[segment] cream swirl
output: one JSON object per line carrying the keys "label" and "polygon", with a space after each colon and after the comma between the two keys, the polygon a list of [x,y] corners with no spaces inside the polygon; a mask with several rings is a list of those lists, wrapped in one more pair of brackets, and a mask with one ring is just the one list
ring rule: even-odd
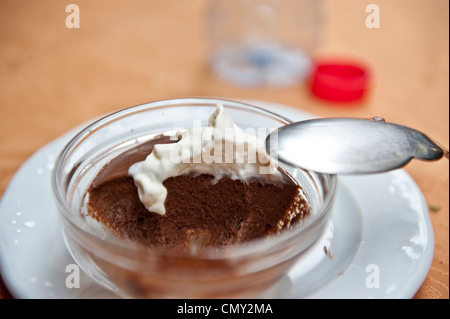
{"label": "cream swirl", "polygon": [[132,165],[129,170],[129,174],[133,177],[141,201],[149,211],[159,214],[164,215],[166,210],[164,204],[168,191],[162,183],[168,178],[186,174],[208,174],[214,176],[216,181],[225,176],[235,179],[244,180],[251,178],[257,178],[263,181],[282,182],[282,176],[277,167],[276,161],[268,155],[263,144],[259,141],[255,135],[248,134],[235,124],[224,109],[220,103],[214,113],[210,116],[207,127],[194,127],[178,133],[178,142],[167,144],[157,144],[145,160]]}

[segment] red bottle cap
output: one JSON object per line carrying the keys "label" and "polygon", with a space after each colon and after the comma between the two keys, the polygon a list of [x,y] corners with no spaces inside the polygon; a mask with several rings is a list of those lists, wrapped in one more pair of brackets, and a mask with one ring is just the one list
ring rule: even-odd
{"label": "red bottle cap", "polygon": [[317,64],[313,73],[311,87],[313,94],[323,99],[339,102],[351,102],[362,98],[368,86],[369,78],[369,73],[366,67],[355,63],[333,62],[328,62],[326,63]]}

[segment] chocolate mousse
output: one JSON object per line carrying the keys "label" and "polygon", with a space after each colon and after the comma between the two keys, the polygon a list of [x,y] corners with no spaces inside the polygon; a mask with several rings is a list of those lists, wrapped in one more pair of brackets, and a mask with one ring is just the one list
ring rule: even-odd
{"label": "chocolate mousse", "polygon": [[[152,209],[156,199],[151,199],[151,204],[146,205],[143,195],[143,187],[129,169],[138,163],[143,164],[158,147],[174,147],[181,142],[166,136],[160,136],[132,148],[113,159],[97,174],[88,190],[87,210],[89,215],[103,225],[119,238],[134,241],[166,251],[178,253],[194,253],[205,247],[219,248],[244,243],[261,237],[274,235],[296,223],[309,214],[310,209],[300,186],[280,167],[276,168],[277,179],[268,179],[250,175],[243,178],[238,178],[232,174],[222,173],[218,176],[208,171],[189,170],[180,174],[168,175],[161,180],[164,191],[163,209]],[[155,155],[160,161],[163,155]]]}

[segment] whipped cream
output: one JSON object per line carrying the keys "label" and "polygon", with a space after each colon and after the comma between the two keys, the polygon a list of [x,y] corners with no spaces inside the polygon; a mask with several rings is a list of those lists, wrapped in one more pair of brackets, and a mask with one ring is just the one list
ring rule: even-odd
{"label": "whipped cream", "polygon": [[188,174],[208,174],[215,177],[214,182],[225,176],[234,179],[245,180],[249,178],[257,178],[263,181],[276,182],[282,182],[282,174],[278,171],[275,159],[269,156],[264,146],[255,135],[248,134],[238,127],[225,112],[223,106],[219,103],[214,113],[210,116],[207,127],[196,126],[194,122],[194,127],[178,133],[178,142],[169,144],[156,144],[153,150],[143,162],[138,162],[130,167],[129,173],[133,178],[141,201],[149,211],[163,215],[165,214],[165,200],[168,192],[163,183],[167,178]]}

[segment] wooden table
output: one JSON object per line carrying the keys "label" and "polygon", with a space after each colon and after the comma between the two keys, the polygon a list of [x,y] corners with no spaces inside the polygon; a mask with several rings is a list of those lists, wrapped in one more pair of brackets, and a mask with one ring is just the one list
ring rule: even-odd
{"label": "wooden table", "polygon": [[[449,146],[449,79],[448,0],[381,0],[371,1],[380,7],[380,28],[366,28],[366,1],[352,0],[324,0],[323,38],[315,56],[353,56],[369,62],[375,74],[373,85],[368,98],[351,106],[342,107],[316,99],[310,93],[306,83],[286,88],[271,89],[267,88],[246,89],[232,86],[217,79],[209,70],[206,21],[208,0],[125,1],[119,0],[73,0],[80,7],[80,28],[67,29],[65,21],[68,15],[65,11],[68,1],[50,0],[27,1],[1,0],[0,5],[0,196],[4,192],[14,174],[24,161],[41,147],[77,125],[97,116],[128,106],[159,99],[198,96],[267,100],[285,104],[322,116],[382,117],[424,131],[445,146]],[[405,168],[420,187],[430,208],[430,215],[435,234],[435,252],[430,272],[415,298],[449,298],[449,164],[446,159],[432,163],[414,162]],[[6,299],[9,295],[4,286],[0,296]]]}

